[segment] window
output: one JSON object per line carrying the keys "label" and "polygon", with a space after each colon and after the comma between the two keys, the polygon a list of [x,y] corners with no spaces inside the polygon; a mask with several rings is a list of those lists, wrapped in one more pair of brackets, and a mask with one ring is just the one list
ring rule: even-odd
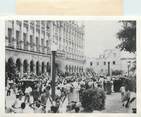
{"label": "window", "polygon": [[37,36],[36,39],[36,45],[37,51],[38,53],[40,48],[39,47],[39,40]]}
{"label": "window", "polygon": [[92,64],[94,63],[90,62],[90,66],[94,65]]}
{"label": "window", "polygon": [[48,39],[47,41],[46,39],[46,45],[47,51],[49,48]]}
{"label": "window", "polygon": [[106,65],[106,62],[104,62],[104,65]]}
{"label": "window", "polygon": [[41,41],[42,51],[44,54],[44,39],[41,39]]}
{"label": "window", "polygon": [[16,40],[17,48],[20,48],[20,40],[19,35],[20,37],[19,32],[20,31],[16,31]]}
{"label": "window", "polygon": [[113,65],[117,64],[115,63],[117,62],[113,61]]}
{"label": "window", "polygon": [[12,42],[12,29],[8,28],[8,44],[11,44]]}
{"label": "window", "polygon": [[33,45],[34,47],[33,42],[33,37],[34,36],[30,35],[30,41],[31,51],[33,51]]}
{"label": "window", "polygon": [[26,33],[23,33],[24,46],[24,49],[27,50],[27,44],[26,37]]}

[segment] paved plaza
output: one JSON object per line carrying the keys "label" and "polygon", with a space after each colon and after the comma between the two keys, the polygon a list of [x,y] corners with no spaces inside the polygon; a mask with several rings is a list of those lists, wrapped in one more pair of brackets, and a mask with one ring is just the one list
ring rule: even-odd
{"label": "paved plaza", "polygon": [[[103,112],[110,113],[131,113],[132,111],[132,107],[136,106],[133,104],[129,106],[131,107],[127,108],[123,107],[121,101],[121,94],[119,93],[112,93],[111,95],[107,95],[106,100],[105,110],[101,111]],[[136,94],[132,92],[131,95],[131,97],[134,97]]]}

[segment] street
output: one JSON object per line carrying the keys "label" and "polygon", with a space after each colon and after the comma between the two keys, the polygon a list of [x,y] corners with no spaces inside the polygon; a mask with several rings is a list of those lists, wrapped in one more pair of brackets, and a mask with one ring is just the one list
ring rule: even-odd
{"label": "street", "polygon": [[[132,113],[132,107],[135,105],[130,105],[130,107],[128,108],[123,107],[121,101],[121,94],[119,93],[113,93],[110,95],[106,95],[106,99],[105,110],[101,111],[94,111],[95,114],[95,112],[102,113]],[[6,96],[6,106],[9,107],[14,103],[15,97],[13,93],[11,96]],[[66,107],[68,102],[67,101],[67,97],[63,104],[60,105],[60,110],[59,108],[60,112],[64,113],[62,112],[66,112]],[[46,105],[48,105],[46,109],[47,112],[50,108],[51,104],[49,100],[48,100]],[[131,93],[131,98],[135,96],[136,94],[132,92]],[[31,99],[32,101],[32,98]]]}
{"label": "street", "polygon": [[[123,107],[121,101],[121,94],[119,93],[112,93],[111,95],[107,95],[106,100],[105,110],[101,111],[104,113],[130,113],[133,111],[131,109],[133,105],[132,105],[128,108]],[[135,96],[136,94],[135,93],[131,93],[131,98]]]}

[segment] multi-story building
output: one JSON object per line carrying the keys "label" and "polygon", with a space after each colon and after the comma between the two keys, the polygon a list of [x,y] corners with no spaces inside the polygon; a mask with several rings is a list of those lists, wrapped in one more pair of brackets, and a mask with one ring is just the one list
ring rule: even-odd
{"label": "multi-story building", "polygon": [[5,22],[5,37],[6,59],[6,71],[8,71],[8,66],[10,66],[10,64],[15,64],[15,65],[17,69],[21,74],[24,73],[33,72],[37,74],[37,75],[41,73],[48,72],[50,68],[50,62],[51,44],[54,43],[57,45],[56,63],[58,68],[63,72],[71,72],[69,73],[83,71],[84,57],[84,25],[80,24],[78,23],[80,22],[72,21],[43,21],[35,20],[31,21],[23,20],[22,21],[16,20],[9,20]]}
{"label": "multi-story building", "polygon": [[97,74],[104,75],[104,76],[107,75],[112,75],[112,72],[115,71],[120,71],[123,73],[121,74],[128,75],[128,73],[130,70],[135,64],[136,58],[134,54],[124,53],[126,52],[120,52],[119,50],[113,49],[109,49],[107,50],[106,50],[102,53],[104,54],[99,55],[99,57],[97,58],[92,58],[90,62],[89,60],[89,67],[93,68]]}

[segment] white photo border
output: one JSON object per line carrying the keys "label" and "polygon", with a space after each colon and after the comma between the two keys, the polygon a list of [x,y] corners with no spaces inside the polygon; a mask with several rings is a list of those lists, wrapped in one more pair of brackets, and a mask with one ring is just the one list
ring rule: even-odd
{"label": "white photo border", "polygon": [[[99,117],[104,117],[106,116],[111,117],[115,116],[113,117],[141,117],[141,92],[140,94],[141,88],[141,84],[140,80],[141,74],[141,51],[140,53],[141,47],[141,17],[137,16],[136,17],[114,16],[98,16],[100,17],[94,16],[31,16],[27,15],[29,16],[0,16],[0,56],[0,66],[1,64],[0,76],[1,80],[0,81],[0,116],[3,117],[13,117],[11,116],[17,117],[21,117],[19,116],[26,117],[32,117],[30,116],[38,117],[42,116],[43,117],[47,117],[45,116],[52,117],[66,117],[64,116],[73,117],[94,117],[92,116]],[[137,63],[136,61],[137,69],[136,73],[137,77],[136,81],[137,83],[137,93],[136,91],[137,99],[137,112],[136,114],[128,113],[83,113],[75,114],[62,113],[52,114],[48,113],[44,114],[9,114],[5,113],[5,20],[69,20],[88,21],[97,21],[95,20],[102,21],[107,21],[131,20],[136,20],[137,22],[137,39],[136,43],[137,47],[136,56]]]}

